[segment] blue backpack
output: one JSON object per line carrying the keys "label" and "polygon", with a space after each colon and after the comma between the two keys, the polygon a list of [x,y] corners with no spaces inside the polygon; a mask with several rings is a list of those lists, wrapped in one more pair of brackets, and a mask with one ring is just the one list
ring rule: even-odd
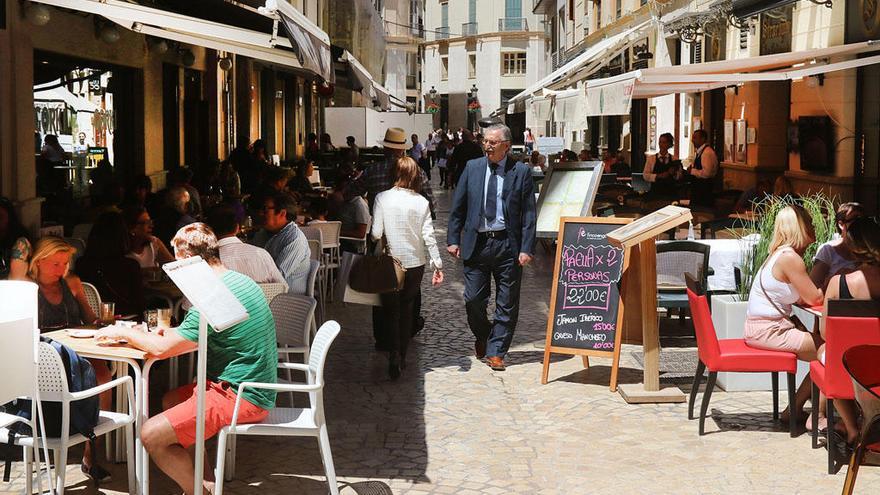
{"label": "blue backpack", "polygon": [[[40,336],[40,340],[50,344],[61,356],[67,378],[69,392],[80,392],[97,386],[95,371],[90,362],[68,347],[49,338]],[[70,403],[69,434],[83,434],[92,444],[95,438],[94,429],[98,424],[100,404],[98,395]],[[41,401],[43,417],[47,437],[61,437],[62,413],[62,406],[60,402]],[[31,420],[32,401],[28,399],[20,399],[6,405],[6,412]],[[23,423],[17,423],[10,428],[8,446],[13,446],[16,434],[31,436],[32,432],[30,427]],[[11,466],[11,458],[7,455],[3,481],[9,481]]]}

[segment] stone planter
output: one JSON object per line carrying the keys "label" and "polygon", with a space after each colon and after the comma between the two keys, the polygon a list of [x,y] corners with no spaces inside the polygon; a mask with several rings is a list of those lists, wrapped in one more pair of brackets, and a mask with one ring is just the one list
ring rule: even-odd
{"label": "stone planter", "polygon": [[[739,300],[737,295],[718,295],[711,298],[712,319],[719,340],[724,339],[742,338],[746,318],[747,302]],[[726,391],[772,391],[771,377],[770,373],[730,373],[722,372],[718,374],[717,384]],[[808,372],[809,368],[808,363],[798,362],[797,384],[801,382]],[[781,373],[779,377],[780,390],[787,390],[787,380],[785,374]],[[780,408],[787,404],[787,399],[781,397]]]}

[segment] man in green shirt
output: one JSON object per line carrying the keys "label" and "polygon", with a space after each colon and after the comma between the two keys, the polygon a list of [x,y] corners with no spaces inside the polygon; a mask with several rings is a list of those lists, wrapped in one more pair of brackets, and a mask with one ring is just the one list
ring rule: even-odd
{"label": "man in green shirt", "polygon": [[[231,424],[236,401],[238,385],[244,382],[274,383],[276,379],[277,359],[275,324],[264,295],[258,285],[245,275],[226,269],[220,261],[218,239],[206,224],[194,223],[180,229],[172,241],[176,258],[182,259],[200,255],[247,310],[248,319],[222,332],[215,332],[209,326],[206,364],[208,381],[205,399],[205,438],[213,437],[224,426]],[[189,384],[166,393],[163,399],[163,413],[149,419],[141,428],[142,442],[156,464],[188,494],[194,491],[194,467],[193,450],[196,428],[196,405],[195,384]],[[190,309],[179,328],[146,333],[133,329],[108,328],[100,331],[96,337],[99,341],[124,339],[131,345],[159,357],[175,355],[196,349],[198,340],[199,314],[195,309]],[[265,419],[275,402],[275,391],[262,389],[248,389],[243,392],[236,423],[254,423]],[[213,492],[213,480],[203,482],[206,489]],[[206,473],[210,479],[212,473],[209,468]]]}

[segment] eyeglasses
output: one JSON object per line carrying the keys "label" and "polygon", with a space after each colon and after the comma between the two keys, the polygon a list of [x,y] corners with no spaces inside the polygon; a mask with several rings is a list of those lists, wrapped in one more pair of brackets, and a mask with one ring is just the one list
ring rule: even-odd
{"label": "eyeglasses", "polygon": [[505,143],[510,141],[507,140],[497,140],[499,141],[493,140],[483,139],[482,142],[485,146],[492,147],[494,147],[500,144]]}

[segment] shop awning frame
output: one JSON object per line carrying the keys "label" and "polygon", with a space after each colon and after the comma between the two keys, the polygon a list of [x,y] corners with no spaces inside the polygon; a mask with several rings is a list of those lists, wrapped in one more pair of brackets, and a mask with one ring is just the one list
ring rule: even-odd
{"label": "shop awning frame", "polygon": [[526,99],[541,90],[555,84],[560,84],[565,80],[580,74],[585,77],[599,69],[604,61],[615,56],[628,46],[631,37],[638,36],[652,25],[654,21],[646,21],[631,28],[602,40],[585,49],[581,54],[543,78],[509,100],[509,103],[515,103]]}
{"label": "shop awning frame", "polygon": [[[132,31],[221,51],[225,51],[297,69],[309,70],[301,64],[296,54],[292,51],[293,47],[290,40],[275,33],[264,33],[132,3],[114,0],[31,0],[37,3],[99,15],[104,17]],[[305,30],[327,44],[329,51],[329,37],[309,20],[297,12],[302,19],[297,18]]]}
{"label": "shop awning frame", "polygon": [[352,73],[357,80],[362,85],[361,91],[365,91],[365,96],[376,99],[379,107],[386,110],[390,107],[390,91],[374,79],[372,75],[359,61],[352,53],[346,50],[340,59],[348,63]]}

